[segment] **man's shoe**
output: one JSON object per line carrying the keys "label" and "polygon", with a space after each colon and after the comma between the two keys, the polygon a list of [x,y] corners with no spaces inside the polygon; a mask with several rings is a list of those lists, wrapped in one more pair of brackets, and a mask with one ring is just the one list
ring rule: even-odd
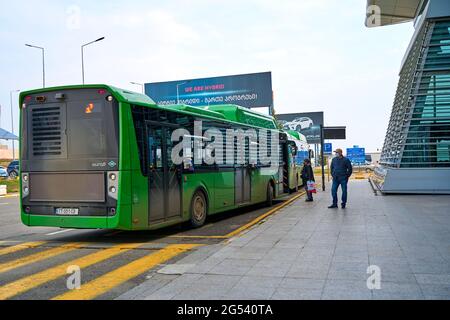
{"label": "man's shoe", "polygon": [[341,204],[341,208],[344,209],[346,208],[346,204]]}
{"label": "man's shoe", "polygon": [[333,204],[334,205],[331,205],[327,208],[338,208],[338,206]]}
{"label": "man's shoe", "polygon": [[314,200],[312,199],[306,199],[305,202],[312,202]]}

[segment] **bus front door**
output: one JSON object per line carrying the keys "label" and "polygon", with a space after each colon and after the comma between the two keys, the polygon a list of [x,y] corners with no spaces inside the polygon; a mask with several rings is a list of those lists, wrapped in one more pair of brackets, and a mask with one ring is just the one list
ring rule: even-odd
{"label": "bus front door", "polygon": [[148,170],[149,192],[149,224],[154,223],[163,222],[171,218],[181,217],[181,189],[179,175],[177,171],[177,167],[171,161],[172,144],[171,139],[171,128],[159,125],[147,124],[148,150]]}

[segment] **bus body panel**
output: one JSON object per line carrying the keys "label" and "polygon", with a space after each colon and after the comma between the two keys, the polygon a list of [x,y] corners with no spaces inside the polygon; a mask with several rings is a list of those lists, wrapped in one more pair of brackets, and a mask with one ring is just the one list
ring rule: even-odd
{"label": "bus body panel", "polygon": [[235,200],[234,170],[232,168],[231,170],[227,169],[226,171],[222,172],[215,173],[215,189],[219,191],[215,193],[215,201],[214,212],[219,212],[228,210],[234,206]]}
{"label": "bus body panel", "polygon": [[[95,229],[102,228],[106,229],[110,228],[107,220],[115,218],[101,217],[82,217],[60,216],[54,216],[34,215],[30,214],[29,217],[29,226],[44,226],[55,227],[68,228],[91,229]],[[110,225],[115,225],[114,221],[113,223]]]}

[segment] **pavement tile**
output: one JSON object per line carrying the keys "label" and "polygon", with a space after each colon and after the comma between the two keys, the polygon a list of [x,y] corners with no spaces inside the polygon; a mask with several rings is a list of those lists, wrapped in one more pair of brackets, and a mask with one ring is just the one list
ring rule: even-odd
{"label": "pavement tile", "polygon": [[225,259],[225,260],[216,265],[208,271],[208,274],[213,274],[236,275],[243,275],[247,273],[251,268],[254,265],[258,262],[258,260],[250,259]]}
{"label": "pavement tile", "polygon": [[328,274],[328,266],[308,266],[303,265],[299,266],[293,266],[286,274],[287,277],[298,278],[322,279],[326,279]]}
{"label": "pavement tile", "polygon": [[287,273],[289,269],[290,265],[284,265],[284,266],[272,268],[268,267],[257,267],[255,266],[250,269],[246,274],[246,276],[260,276],[265,277],[263,276],[270,277],[284,277]]}
{"label": "pavement tile", "polygon": [[447,262],[443,263],[435,264],[437,263],[431,263],[423,262],[421,263],[411,263],[409,264],[411,269],[414,273],[419,273],[440,274],[446,274],[450,273],[450,263]]}
{"label": "pavement tile", "polygon": [[321,290],[323,289],[325,282],[325,280],[321,279],[316,279],[296,278],[292,278],[286,277],[284,278],[283,278],[279,285],[280,288],[287,288],[294,289],[303,290],[303,291],[312,289]]}
{"label": "pavement tile", "polygon": [[295,248],[273,248],[265,253],[265,254],[262,258],[266,260],[282,260],[291,261],[296,259],[299,255],[301,251],[301,249]]}
{"label": "pavement tile", "polygon": [[416,278],[418,283],[421,284],[446,284],[450,287],[450,274],[415,274],[415,278]]}
{"label": "pavement tile", "polygon": [[181,290],[182,291],[175,295],[170,299],[177,300],[210,300],[223,299],[226,294],[231,288],[223,287],[218,285],[214,285],[196,284],[197,285],[190,286]]}
{"label": "pavement tile", "polygon": [[217,286],[221,287],[225,289],[227,288],[231,288],[242,278],[241,276],[231,275],[223,275],[209,274],[205,274],[194,282],[191,284],[200,286],[202,285],[209,286]]}
{"label": "pavement tile", "polygon": [[301,249],[306,245],[306,241],[288,241],[284,240],[276,243],[273,247],[275,249],[283,249],[287,248],[296,249]]}
{"label": "pavement tile", "polygon": [[330,279],[326,281],[325,285],[321,299],[328,300],[340,300],[344,299],[357,300],[364,300],[372,298],[372,292],[367,287],[366,281],[354,280],[338,280]]}
{"label": "pavement tile", "polygon": [[293,288],[277,288],[275,292],[273,294],[271,298],[271,300],[319,300],[321,297],[322,293],[322,289],[315,289],[301,290]]}
{"label": "pavement tile", "polygon": [[373,289],[373,298],[376,299],[423,299],[424,297],[422,293],[421,289],[417,283],[404,283],[388,282],[382,280],[380,289]]}
{"label": "pavement tile", "polygon": [[224,295],[224,299],[241,300],[266,300],[270,299],[275,291],[275,288],[268,287],[252,286],[244,286],[238,285],[231,289]]}
{"label": "pavement tile", "polygon": [[420,287],[425,297],[436,296],[440,296],[445,297],[450,300],[450,283],[443,283],[441,284],[419,284]]}
{"label": "pavement tile", "polygon": [[244,286],[251,286],[266,287],[275,288],[279,286],[282,281],[284,279],[280,277],[258,276],[244,276],[239,280],[238,284],[240,287]]}

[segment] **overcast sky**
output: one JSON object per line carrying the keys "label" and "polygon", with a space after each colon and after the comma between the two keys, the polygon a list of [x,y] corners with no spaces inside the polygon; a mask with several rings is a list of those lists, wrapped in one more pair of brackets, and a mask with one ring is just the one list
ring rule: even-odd
{"label": "overcast sky", "polygon": [[[2,1],[0,13],[0,87],[1,127],[11,129],[9,91],[15,89],[29,89],[42,87],[41,52],[24,46],[25,42],[46,47],[46,78],[47,86],[81,83],[80,45],[102,36],[107,38],[85,49],[85,69],[86,83],[105,83],[138,91],[139,87],[131,85],[129,81],[150,82],[266,71],[272,71],[275,113],[325,111],[325,125],[347,125],[347,141],[334,142],[334,147],[365,146],[368,152],[382,147],[397,84],[401,60],[414,30],[412,23],[369,29],[364,26],[366,0],[306,0],[286,1],[246,0],[208,1],[204,0],[174,1]],[[17,94],[14,100],[15,133],[18,124]]]}

